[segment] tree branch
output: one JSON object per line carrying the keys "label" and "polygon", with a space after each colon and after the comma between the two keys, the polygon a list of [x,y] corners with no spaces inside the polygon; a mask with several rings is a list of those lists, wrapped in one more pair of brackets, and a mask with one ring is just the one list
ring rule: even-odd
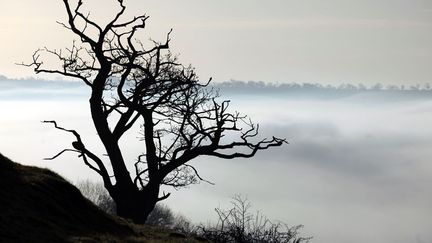
{"label": "tree branch", "polygon": [[[112,187],[112,184],[107,170],[102,161],[94,154],[85,148],[84,144],[82,142],[81,137],[78,132],[74,130],[68,129],[58,126],[56,121],[50,120],[52,121],[43,121],[43,123],[48,123],[53,124],[55,128],[63,131],[71,133],[75,136],[76,140],[71,144],[74,148],[74,150],[70,149],[66,149],[62,151],[53,157],[48,159],[52,160],[56,158],[63,153],[69,151],[76,152],[80,153],[80,157],[82,157],[85,164],[93,170],[100,174],[103,179],[104,183],[108,189]],[[90,158],[97,164],[98,168],[97,168],[90,164],[87,158],[88,157]]]}

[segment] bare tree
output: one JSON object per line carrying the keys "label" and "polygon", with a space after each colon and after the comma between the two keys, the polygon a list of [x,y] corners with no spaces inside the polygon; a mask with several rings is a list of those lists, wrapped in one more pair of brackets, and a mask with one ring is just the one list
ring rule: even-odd
{"label": "bare tree", "polygon": [[[192,67],[183,65],[169,52],[170,30],[164,42],[155,42],[148,48],[136,38],[137,33],[144,30],[148,19],[147,15],[136,16],[128,21],[121,20],[126,8],[121,0],[117,0],[119,8],[110,21],[103,25],[98,24],[82,11],[83,1],[78,0],[76,4],[71,4],[69,0],[63,0],[67,15],[68,21],[60,24],[78,36],[81,43],[73,42],[72,47],[62,50],[39,49],[34,53],[32,62],[27,66],[33,66],[36,73],[50,73],[78,79],[85,83],[91,91],[89,103],[93,122],[99,137],[104,146],[108,162],[112,167],[113,177],[107,169],[105,159],[91,151],[86,147],[77,131],[63,128],[54,121],[45,121],[53,124],[56,128],[73,134],[77,140],[72,143],[73,148],[66,149],[50,159],[55,158],[64,152],[77,152],[85,164],[101,176],[105,187],[116,203],[118,216],[132,219],[135,223],[144,223],[157,202],[166,199],[170,194],[160,194],[160,185],[166,185],[176,187],[183,187],[203,179],[199,176],[197,171],[189,162],[198,156],[205,155],[228,159],[254,156],[258,150],[282,145],[286,140],[273,137],[269,139],[257,139],[258,127],[243,116],[228,111],[229,101],[218,102],[218,94],[208,87],[209,82],[201,83]],[[143,153],[137,156],[136,161],[125,161],[119,140],[137,124],[141,125],[143,145]],[[58,59],[60,64],[59,68],[54,68],[40,60],[42,55],[51,55]],[[129,172],[126,166],[131,163],[135,166],[134,171]],[[233,139],[226,139],[229,135]]]}

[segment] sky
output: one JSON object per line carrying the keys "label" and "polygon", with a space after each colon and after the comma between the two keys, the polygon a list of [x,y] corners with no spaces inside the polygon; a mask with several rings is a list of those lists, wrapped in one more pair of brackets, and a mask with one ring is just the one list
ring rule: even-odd
{"label": "sky", "polygon": [[[148,23],[148,32],[142,34],[143,39],[163,40],[170,28],[174,29],[171,46],[174,53],[178,53],[184,63],[190,63],[197,68],[198,74],[205,80],[212,76],[216,81],[239,80],[260,80],[268,82],[317,82],[326,84],[359,83],[374,84],[378,82],[386,84],[424,84],[432,81],[432,2],[428,0],[331,0],[327,1],[313,0],[306,1],[280,0],[263,1],[259,0],[214,1],[210,0],[186,0],[182,1],[170,0],[159,1],[153,0],[125,0],[129,16],[145,13],[151,17]],[[2,39],[0,65],[0,74],[15,78],[33,76],[32,70],[13,64],[29,61],[33,51],[40,47],[61,48],[70,45],[74,37],[55,22],[65,20],[63,5],[61,0],[47,0],[41,1],[22,0],[18,1],[0,1],[0,32]],[[116,6],[114,1],[88,0],[84,8],[99,22],[104,22]]]}

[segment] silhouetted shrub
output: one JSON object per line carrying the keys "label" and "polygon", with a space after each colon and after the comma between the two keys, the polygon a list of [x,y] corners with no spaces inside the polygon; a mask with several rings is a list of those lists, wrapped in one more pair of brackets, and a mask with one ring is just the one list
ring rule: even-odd
{"label": "silhouetted shrub", "polygon": [[116,205],[114,201],[112,199],[103,185],[103,184],[90,181],[91,180],[85,180],[77,183],[76,182],[76,187],[80,190],[84,197],[88,199],[100,208],[100,209],[109,214],[116,214]]}
{"label": "silhouetted shrub", "polygon": [[172,226],[172,229],[185,234],[194,235],[198,235],[197,230],[197,226],[195,225],[188,219],[183,215],[179,214],[177,214],[174,219]]}
{"label": "silhouetted shrub", "polygon": [[[84,197],[85,197],[91,201],[100,208],[100,209],[109,214],[116,214],[116,205],[114,201],[110,196],[107,191],[104,187],[103,184],[90,181],[91,180],[79,181],[81,182],[76,183],[76,187],[80,190]],[[159,226],[165,228],[174,228],[175,224],[176,218],[184,216],[179,216],[175,217],[171,210],[166,206],[162,204],[157,204],[147,219],[146,224],[150,225]]]}
{"label": "silhouetted shrub", "polygon": [[281,222],[272,222],[265,216],[259,212],[255,213],[250,213],[251,205],[246,198],[236,194],[231,202],[233,208],[227,209],[223,209],[217,208],[215,209],[219,219],[215,225],[204,226],[202,225],[198,227],[197,234],[213,242],[219,242],[256,243],[260,242],[277,243],[305,243],[310,241],[311,237],[299,237],[299,229],[303,226],[301,225],[291,227]]}
{"label": "silhouetted shrub", "polygon": [[146,224],[163,227],[164,228],[172,228],[174,224],[175,217],[170,208],[163,204],[157,204],[147,219]]}
{"label": "silhouetted shrub", "polygon": [[[246,198],[236,194],[231,201],[232,207],[228,209],[215,208],[218,218],[216,224],[202,225],[197,226],[193,224],[184,216],[179,214],[175,216],[170,208],[162,204],[157,204],[149,216],[147,220],[146,224],[172,229],[185,234],[198,236],[217,243],[265,243],[307,243],[312,238],[299,236],[299,230],[304,226],[300,225],[291,227],[282,222],[272,222],[260,212],[251,213],[251,204]],[[87,180],[79,182],[75,185],[79,188],[83,195],[99,207],[104,211],[110,214],[115,214],[116,210],[115,202],[111,198],[101,183],[97,183]]]}

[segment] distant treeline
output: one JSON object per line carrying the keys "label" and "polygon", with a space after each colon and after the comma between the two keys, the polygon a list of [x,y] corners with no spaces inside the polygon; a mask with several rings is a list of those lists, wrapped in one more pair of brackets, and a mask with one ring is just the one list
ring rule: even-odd
{"label": "distant treeline", "polygon": [[86,86],[83,82],[76,81],[54,80],[46,80],[29,78],[17,79],[11,79],[4,76],[0,75],[0,100],[60,100],[80,98],[87,97],[88,92],[89,92]]}
{"label": "distant treeline", "polygon": [[356,84],[328,85],[324,85],[317,83],[269,83],[261,81],[240,81],[232,80],[227,82],[213,83],[213,87],[221,91],[220,94],[226,97],[230,97],[234,95],[261,97],[261,96],[277,98],[306,99],[337,99],[351,97],[357,97],[363,100],[399,101],[403,100],[432,99],[432,88],[430,84],[420,85],[389,85],[377,84],[368,86],[363,84]]}
{"label": "distant treeline", "polygon": [[13,89],[54,89],[77,88],[86,86],[82,82],[76,81],[54,80],[48,80],[29,78],[15,79],[11,79],[4,76],[0,74],[0,91],[4,90]]}
{"label": "distant treeline", "polygon": [[432,91],[432,87],[429,83],[422,85],[417,84],[415,85],[384,85],[380,83],[368,86],[363,84],[350,84],[348,83],[335,86],[336,85],[324,85],[317,83],[270,83],[262,81],[245,81],[232,80],[224,82],[218,83],[213,83],[213,87],[224,89],[246,89],[287,90],[312,90],[345,91]]}
{"label": "distant treeline", "polygon": [[[356,84],[326,85],[315,83],[275,83],[260,81],[247,81],[229,80],[231,81],[219,82],[215,82],[211,83],[211,86],[225,91],[237,91],[241,90],[253,92],[269,91],[282,92],[321,92],[354,93],[366,91],[393,91],[397,93],[432,93],[432,87],[429,83],[420,85],[421,84],[411,85],[384,85],[379,83],[372,85]],[[47,80],[30,78],[16,79],[10,79],[0,74],[0,91],[3,91],[13,89],[59,89],[82,88],[86,87],[86,85],[79,81],[57,80]]]}

